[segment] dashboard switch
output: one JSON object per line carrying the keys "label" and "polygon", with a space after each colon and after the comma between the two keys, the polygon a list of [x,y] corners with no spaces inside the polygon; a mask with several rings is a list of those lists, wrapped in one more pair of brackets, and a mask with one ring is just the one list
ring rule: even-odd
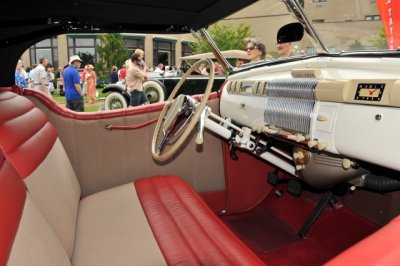
{"label": "dashboard switch", "polygon": [[350,167],[354,166],[357,164],[349,159],[343,159],[342,163],[342,167],[346,170],[351,168]]}
{"label": "dashboard switch", "polygon": [[318,115],[317,118],[317,120],[322,122],[323,121],[327,121],[328,119],[329,118],[325,115]]}
{"label": "dashboard switch", "polygon": [[318,150],[323,150],[327,148],[328,146],[329,145],[325,142],[319,142],[317,145]]}
{"label": "dashboard switch", "polygon": [[312,148],[318,145],[318,141],[316,140],[312,140],[308,141],[308,147],[311,148]]}
{"label": "dashboard switch", "polygon": [[304,154],[300,151],[298,151],[294,153],[293,156],[293,157],[295,160],[302,159],[304,158]]}

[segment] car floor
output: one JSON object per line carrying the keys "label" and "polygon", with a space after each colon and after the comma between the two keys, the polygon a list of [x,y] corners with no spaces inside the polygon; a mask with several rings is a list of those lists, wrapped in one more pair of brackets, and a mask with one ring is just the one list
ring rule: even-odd
{"label": "car floor", "polygon": [[251,211],[246,213],[221,216],[222,220],[268,265],[277,265],[281,266],[290,265],[320,265],[332,258],[339,253],[370,234],[377,230],[379,226],[359,216],[343,205],[338,197],[338,204],[333,207],[329,205],[325,208],[304,239],[298,237],[298,232],[318,202],[322,194],[303,192],[300,197],[294,196],[286,192],[287,185],[280,185],[268,194],[264,201]]}

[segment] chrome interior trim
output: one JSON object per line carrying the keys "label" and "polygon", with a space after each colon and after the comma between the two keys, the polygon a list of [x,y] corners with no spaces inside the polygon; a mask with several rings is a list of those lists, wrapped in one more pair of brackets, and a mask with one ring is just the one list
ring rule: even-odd
{"label": "chrome interior trim", "polygon": [[269,82],[267,86],[267,92],[268,96],[264,114],[264,120],[268,125],[272,125],[302,133],[308,134],[310,129],[311,118],[315,102],[315,88],[318,82],[318,79],[302,78],[297,79],[276,79]]}

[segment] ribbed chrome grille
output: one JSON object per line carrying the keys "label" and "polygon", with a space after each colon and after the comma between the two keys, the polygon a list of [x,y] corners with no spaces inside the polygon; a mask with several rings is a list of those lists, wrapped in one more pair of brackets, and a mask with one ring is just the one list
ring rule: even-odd
{"label": "ribbed chrome grille", "polygon": [[318,79],[302,78],[298,78],[294,79],[279,79],[273,80],[268,83],[267,94],[268,95],[265,109],[264,118],[265,123],[298,132],[308,134],[310,126],[311,116],[314,107],[315,99],[315,94],[314,89],[318,82]]}

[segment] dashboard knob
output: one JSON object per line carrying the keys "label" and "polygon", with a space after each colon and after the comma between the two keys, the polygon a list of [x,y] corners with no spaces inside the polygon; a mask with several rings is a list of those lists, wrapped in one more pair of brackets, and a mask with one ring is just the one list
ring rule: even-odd
{"label": "dashboard knob", "polygon": [[318,115],[317,117],[317,121],[327,121],[328,119],[329,118],[325,115]]}
{"label": "dashboard knob", "polygon": [[354,162],[349,159],[343,159],[342,163],[342,167],[346,170],[350,168],[352,165],[353,167]]}
{"label": "dashboard knob", "polygon": [[329,145],[325,142],[319,142],[317,145],[318,150],[323,150],[327,148],[328,146]]}
{"label": "dashboard knob", "polygon": [[311,148],[312,148],[318,145],[318,141],[316,140],[312,140],[308,141],[308,147]]}
{"label": "dashboard knob", "polygon": [[304,138],[306,137],[301,134],[296,134],[296,139],[294,139],[298,142],[300,142],[305,141],[306,138]]}
{"label": "dashboard knob", "polygon": [[296,151],[293,155],[293,157],[295,160],[299,159],[303,159],[304,158],[304,154],[300,151],[297,152]]}
{"label": "dashboard knob", "polygon": [[275,128],[271,128],[267,126],[266,125],[263,129],[263,132],[270,134],[274,134],[278,133],[278,130]]}

